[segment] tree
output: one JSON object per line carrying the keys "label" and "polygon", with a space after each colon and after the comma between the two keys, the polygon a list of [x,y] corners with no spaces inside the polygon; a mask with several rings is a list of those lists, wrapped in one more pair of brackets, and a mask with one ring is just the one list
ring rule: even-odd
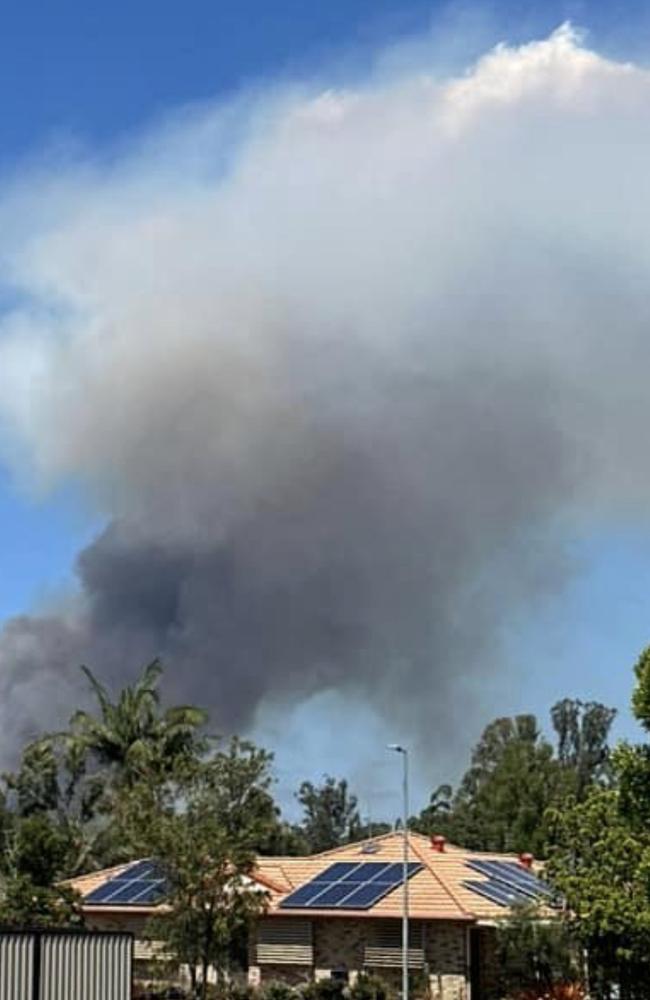
{"label": "tree", "polygon": [[556,703],[551,710],[551,720],[557,736],[557,758],[567,779],[567,793],[572,794],[580,801],[594,784],[607,784],[611,779],[611,763],[608,739],[612,723],[616,715],[616,710],[595,702],[584,702],[566,698]]}
{"label": "tree", "polygon": [[530,851],[539,856],[545,855],[548,832],[546,813],[554,804],[568,797],[581,801],[593,786],[606,786],[612,779],[611,758],[607,740],[615,711],[599,703],[565,699],[552,706],[551,719],[557,738],[557,749],[541,735],[535,715],[524,715],[494,720],[484,731],[472,754],[470,766],[452,799],[450,786],[442,785],[432,795],[430,802],[413,824],[414,828],[426,833],[442,833],[458,843],[473,849],[505,851]]}
{"label": "tree", "polygon": [[345,779],[337,780],[330,776],[325,776],[322,785],[316,786],[307,780],[301,784],[297,797],[303,808],[303,816],[301,828],[309,852],[314,853],[325,851],[358,839],[361,827],[356,796],[349,792],[348,784]]}
{"label": "tree", "polygon": [[146,788],[133,787],[125,801],[130,802],[130,814],[123,817],[123,828],[130,833],[130,842],[141,855],[155,858],[167,882],[166,913],[155,920],[151,933],[165,943],[165,949],[180,963],[190,966],[193,994],[203,999],[207,994],[207,972],[212,966],[221,977],[232,963],[248,922],[265,908],[266,896],[250,878],[254,871],[257,845],[272,829],[277,817],[268,793],[270,755],[236,739],[223,751],[214,753],[208,760],[180,765],[167,787],[167,798],[164,804]]}
{"label": "tree", "polygon": [[97,701],[97,711],[79,710],[72,715],[67,731],[46,735],[25,748],[18,773],[4,776],[17,815],[46,813],[68,832],[72,844],[76,845],[76,854],[70,858],[69,875],[94,866],[108,865],[125,859],[124,846],[116,821],[120,796],[146,783],[153,789],[162,790],[166,782],[179,766],[198,760],[209,749],[210,741],[201,732],[208,718],[205,710],[192,706],[161,707],[159,689],[162,667],[157,659],[147,666],[135,684],[124,687],[114,701],[88,668],[82,668]]}
{"label": "tree", "polygon": [[47,818],[67,840],[68,847],[65,874],[71,875],[87,868],[98,851],[106,826],[97,816],[98,805],[104,794],[104,784],[101,775],[87,775],[83,759],[70,752],[64,754],[54,743],[45,739],[28,745],[23,752],[17,772],[4,775],[5,795],[14,822],[35,817]]}
{"label": "tree", "polygon": [[497,926],[495,937],[494,967],[496,972],[498,996],[513,996],[550,997],[554,988],[580,983],[583,977],[580,947],[567,924],[559,920],[552,921],[541,919],[535,907],[523,907],[515,910],[509,918]]}
{"label": "tree", "polygon": [[[619,781],[621,810],[630,824],[635,828],[646,829],[650,823],[650,743],[634,745],[624,742],[617,749],[614,755],[614,764]],[[632,697],[632,711],[646,732],[650,732],[650,646],[641,653],[634,669],[636,682]]]}
{"label": "tree", "polygon": [[194,706],[173,706],[163,710],[160,705],[159,683],[163,670],[162,664],[156,659],[146,666],[139,680],[133,685],[127,685],[120,692],[116,701],[112,701],[107,691],[87,667],[82,667],[97,701],[98,714],[79,709],[71,718],[68,731],[60,735],[68,752],[88,761],[102,770],[115,785],[130,787],[144,780],[153,781],[163,780],[172,773],[179,761],[191,760],[207,750],[207,742],[200,732],[207,721],[207,711]]}
{"label": "tree", "polygon": [[607,998],[616,986],[623,1000],[650,997],[650,898],[649,894],[650,852],[650,835],[644,830],[634,830],[620,810],[620,797],[617,790],[595,788],[583,802],[566,802],[551,813],[551,838],[553,845],[546,874],[564,897],[567,919],[589,956],[589,983],[593,996]]}
{"label": "tree", "polygon": [[[576,793],[583,792],[582,801],[577,794],[549,812],[552,851],[547,874],[565,896],[568,917],[588,952],[592,993],[598,997],[608,997],[614,988],[624,1000],[650,997],[650,753],[648,744],[637,745],[621,744],[610,757],[602,751],[613,714],[602,712],[602,706],[584,706],[583,725],[578,727],[573,709],[566,712],[560,729],[568,735],[561,743],[562,757],[583,754],[591,768],[586,791],[580,781],[575,782]],[[643,651],[635,667],[636,683],[632,699],[633,712],[646,730],[650,730],[650,650]]]}
{"label": "tree", "polygon": [[45,813],[41,812],[25,816],[12,815],[4,825],[4,845],[0,865],[0,923],[9,926],[68,926],[82,923],[79,898],[68,888],[59,884],[68,866],[71,849],[69,832],[62,828]]}
{"label": "tree", "polygon": [[[540,734],[535,717],[531,715],[521,715],[514,718],[498,718],[487,727],[472,754],[471,763],[453,799],[448,819],[443,824],[436,819],[437,832],[443,832],[456,842],[473,849],[501,851],[530,851],[541,855],[545,846],[546,832],[543,820],[545,810],[553,799],[556,786],[557,767],[553,757],[553,748]],[[419,818],[428,824],[431,818],[430,814]]]}
{"label": "tree", "polygon": [[449,831],[449,819],[452,807],[453,788],[448,784],[440,784],[432,793],[428,804],[421,812],[418,817],[413,818],[409,823],[410,827],[418,832],[429,835],[441,833],[446,835]]}

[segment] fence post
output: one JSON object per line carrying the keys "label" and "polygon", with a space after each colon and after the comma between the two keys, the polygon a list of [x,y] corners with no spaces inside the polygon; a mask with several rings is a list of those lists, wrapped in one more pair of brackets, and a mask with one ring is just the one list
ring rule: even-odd
{"label": "fence post", "polygon": [[34,931],[33,961],[32,994],[32,1000],[40,1000],[41,970],[42,951],[41,946],[41,931]]}

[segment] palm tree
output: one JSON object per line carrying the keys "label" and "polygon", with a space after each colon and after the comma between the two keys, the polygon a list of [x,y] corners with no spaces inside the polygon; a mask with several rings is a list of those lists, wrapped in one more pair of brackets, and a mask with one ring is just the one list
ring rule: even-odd
{"label": "palm tree", "polygon": [[96,865],[116,863],[125,847],[119,830],[123,809],[144,807],[146,799],[164,797],[166,784],[180,765],[196,763],[207,751],[211,741],[200,732],[207,720],[207,712],[190,705],[161,708],[158,686],[162,672],[161,662],[155,660],[146,666],[140,678],[122,689],[115,700],[87,667],[81,667],[96,698],[96,711],[78,710],[72,716],[66,731],[46,735],[25,748],[19,771],[14,775],[3,775],[5,787],[14,798],[18,815],[47,814],[68,835],[70,846],[69,875]]}
{"label": "palm tree", "polygon": [[201,755],[207,747],[207,740],[199,733],[207,720],[207,713],[198,707],[185,705],[161,709],[158,686],[163,670],[160,660],[156,659],[147,665],[135,684],[125,686],[113,701],[106,689],[86,666],[81,667],[97,700],[98,712],[79,710],[71,717],[68,732],[60,735],[63,739],[67,754],[82,758],[101,770],[110,772],[115,785],[128,788],[143,780],[165,779],[181,761],[188,761]]}

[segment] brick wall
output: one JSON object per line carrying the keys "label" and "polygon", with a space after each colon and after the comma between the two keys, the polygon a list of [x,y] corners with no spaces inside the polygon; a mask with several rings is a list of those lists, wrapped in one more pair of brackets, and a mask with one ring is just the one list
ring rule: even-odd
{"label": "brick wall", "polygon": [[426,960],[429,968],[431,1000],[468,1000],[468,964],[466,927],[460,924],[432,922],[427,925],[426,942]]}
{"label": "brick wall", "polygon": [[[374,921],[338,918],[329,920],[315,920],[313,927],[313,966],[298,966],[262,964],[251,968],[250,981],[255,983],[281,980],[293,985],[311,978],[323,978],[338,970],[346,970],[352,980],[364,967],[364,945],[374,942],[373,929]],[[429,1000],[468,1000],[468,964],[466,930],[464,925],[451,923],[429,922],[424,929],[425,960],[429,975],[428,983],[424,972],[413,974],[413,992],[416,997],[428,995]],[[399,966],[393,968],[379,968],[373,971],[399,989],[401,973]]]}
{"label": "brick wall", "polygon": [[481,928],[479,932],[480,937],[479,958],[479,970],[480,994],[481,1000],[488,1000],[497,996],[497,982],[498,972],[496,954],[496,932],[494,928]]}
{"label": "brick wall", "polygon": [[297,986],[313,980],[313,969],[309,966],[293,966],[284,964],[278,965],[265,964],[260,966],[250,966],[248,979],[249,985],[256,986],[270,982],[282,982],[292,986]]}
{"label": "brick wall", "polygon": [[90,929],[102,931],[116,931],[133,933],[137,937],[146,936],[146,928],[149,918],[141,914],[127,913],[116,914],[99,913],[91,914],[86,914],[85,919],[86,926]]}
{"label": "brick wall", "polygon": [[363,958],[367,921],[341,919],[315,920],[313,933],[314,955],[314,970],[331,970],[335,969],[360,970],[363,966]]}

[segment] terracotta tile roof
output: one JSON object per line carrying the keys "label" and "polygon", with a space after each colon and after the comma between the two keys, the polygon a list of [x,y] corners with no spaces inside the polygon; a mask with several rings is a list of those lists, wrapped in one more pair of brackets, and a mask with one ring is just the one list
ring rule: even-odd
{"label": "terracotta tile roof", "polygon": [[[518,855],[471,851],[447,843],[443,852],[435,850],[428,837],[411,832],[409,836],[409,860],[421,863],[424,867],[409,880],[409,914],[414,919],[431,919],[467,921],[503,918],[506,912],[503,908],[466,888],[463,884],[466,880],[487,881],[485,877],[466,866],[473,859],[518,861]],[[403,841],[401,832],[394,832],[366,841],[356,843],[308,857],[294,858],[258,858],[258,872],[272,872],[276,881],[283,884],[283,892],[271,892],[270,915],[295,915],[299,912],[304,915],[306,911],[279,908],[283,898],[299,886],[309,881],[336,861],[374,861],[401,862],[403,855]],[[376,917],[400,918],[402,911],[401,884],[366,911],[308,909],[310,915]],[[368,854],[369,842],[377,849]]]}
{"label": "terracotta tile roof", "polygon": [[[434,849],[429,838],[412,832],[409,836],[409,860],[423,864],[422,869],[409,879],[409,914],[414,919],[469,921],[502,919],[507,911],[465,887],[463,882],[485,880],[481,874],[466,867],[472,859],[518,860],[516,855],[469,851],[446,843],[443,853]],[[305,911],[280,908],[281,901],[295,889],[308,882],[336,861],[375,862],[401,862],[403,855],[403,841],[401,831],[388,834],[307,857],[259,857],[253,877],[269,895],[269,916],[305,915]],[[402,911],[401,884],[367,910],[308,910],[309,915],[344,916],[400,918]],[[72,880],[68,883],[85,896],[127,867],[121,865]],[[133,911],[133,907],[105,904],[100,909],[115,912]],[[140,907],[143,912],[152,912],[154,908]]]}

